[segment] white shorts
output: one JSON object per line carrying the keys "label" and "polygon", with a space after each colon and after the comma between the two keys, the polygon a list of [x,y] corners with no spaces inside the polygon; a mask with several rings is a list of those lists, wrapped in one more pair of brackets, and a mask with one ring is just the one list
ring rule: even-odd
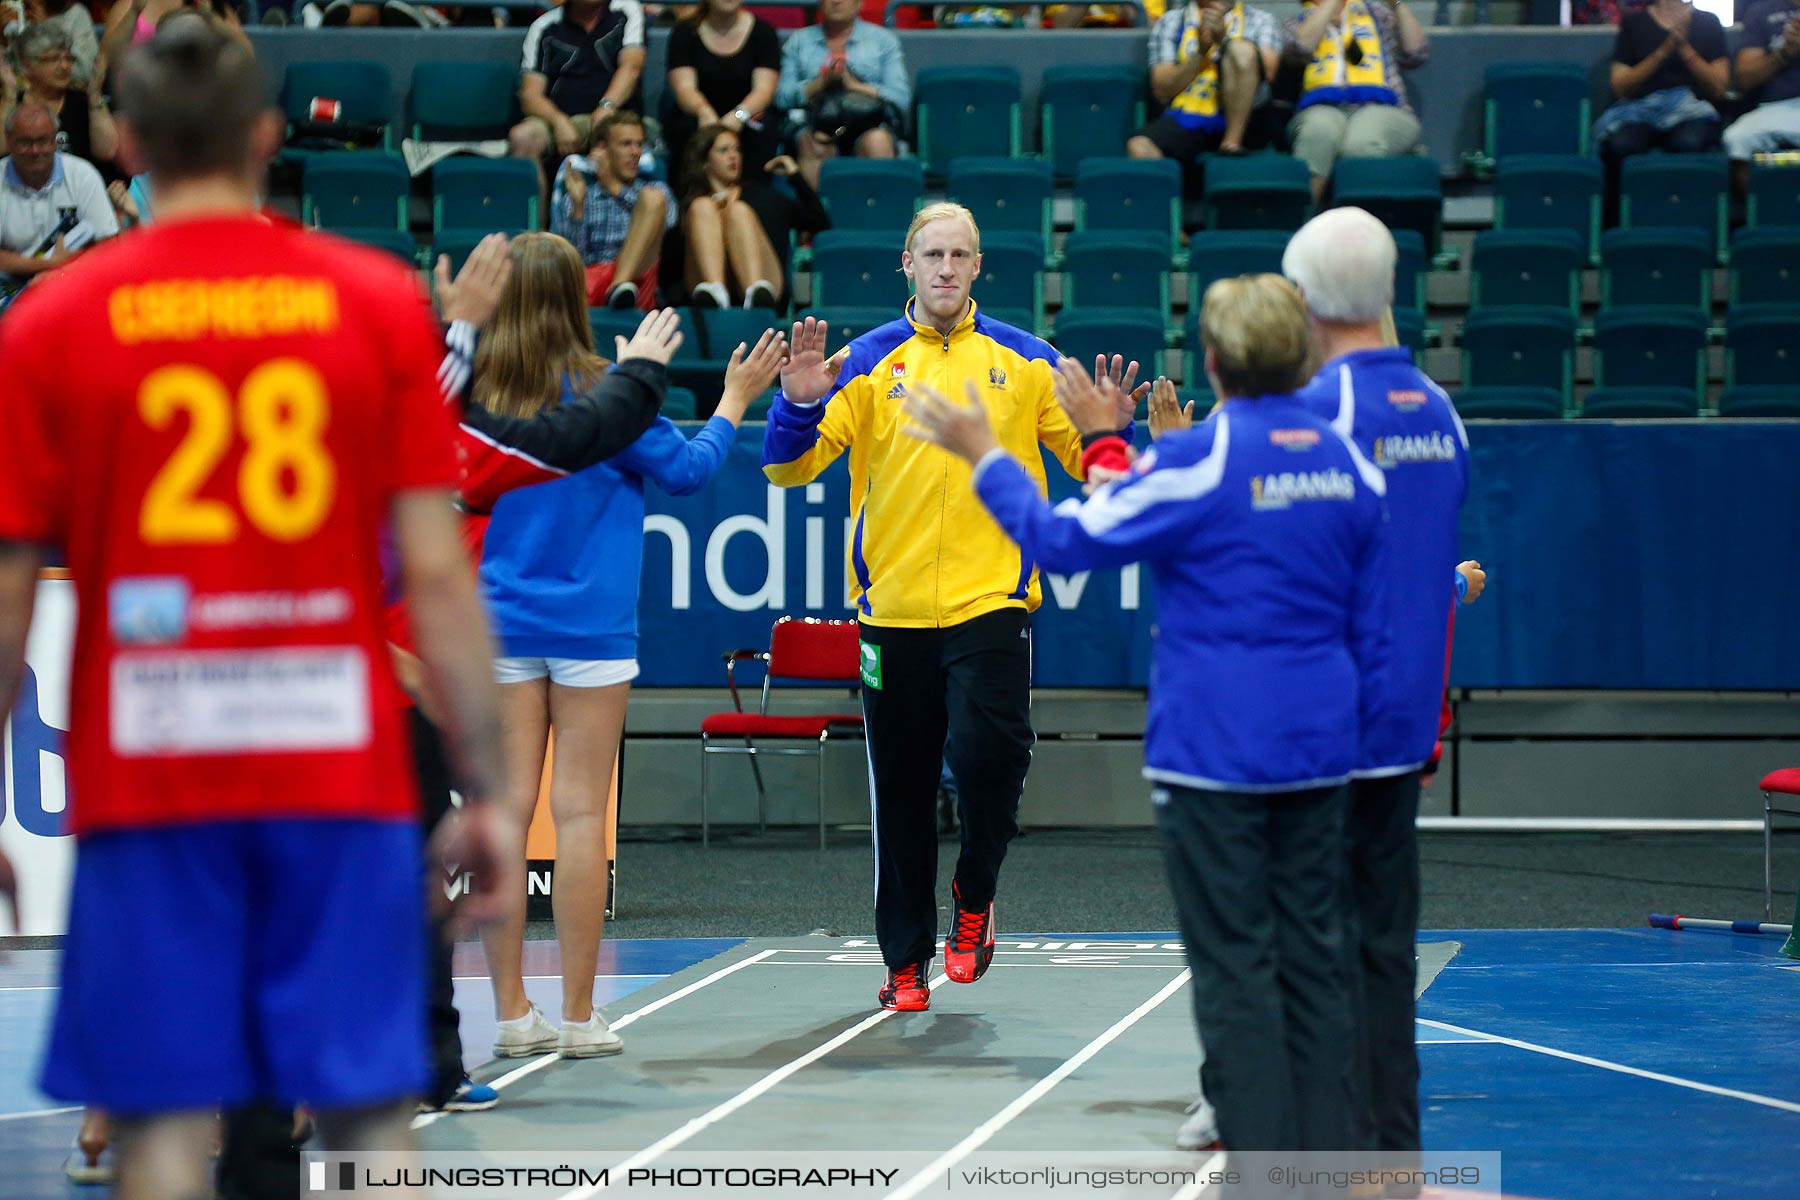
{"label": "white shorts", "polygon": [[531,682],[548,677],[552,683],[575,688],[594,688],[612,686],[629,682],[639,675],[639,666],[636,660],[586,660],[563,658],[524,657],[501,657],[494,660],[495,681],[501,685]]}

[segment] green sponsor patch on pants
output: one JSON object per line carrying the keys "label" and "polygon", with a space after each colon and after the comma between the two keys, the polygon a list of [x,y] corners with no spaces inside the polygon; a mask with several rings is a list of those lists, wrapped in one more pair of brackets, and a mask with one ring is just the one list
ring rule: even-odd
{"label": "green sponsor patch on pants", "polygon": [[880,690],[882,686],[881,647],[860,640],[860,672],[863,685],[871,689]]}

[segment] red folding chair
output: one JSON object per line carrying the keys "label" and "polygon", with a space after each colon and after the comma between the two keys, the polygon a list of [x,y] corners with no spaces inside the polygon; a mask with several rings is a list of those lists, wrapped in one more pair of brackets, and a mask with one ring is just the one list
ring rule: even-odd
{"label": "red folding chair", "polygon": [[[708,793],[708,759],[714,754],[749,755],[758,791],[758,830],[766,833],[766,792],[758,761],[759,755],[812,755],[818,759],[818,801],[820,849],[826,846],[824,750],[832,734],[863,736],[863,717],[860,713],[798,716],[771,716],[768,711],[773,680],[860,687],[859,631],[855,621],[783,618],[774,623],[768,651],[741,649],[724,654],[728,685],[735,711],[710,715],[702,722],[701,813],[703,847],[709,844]],[[762,662],[765,672],[759,709],[753,713],[744,711],[735,677],[736,664],[747,661]],[[812,746],[775,748],[755,745],[756,738],[810,740]],[[715,744],[721,737],[743,742],[743,747]]]}
{"label": "red folding chair", "polygon": [[1761,782],[1763,802],[1764,900],[1764,921],[1773,920],[1772,895],[1772,826],[1774,816],[1782,816],[1800,818],[1800,809],[1776,807],[1772,800],[1772,794],[1800,797],[1800,768],[1786,768],[1771,772]]}

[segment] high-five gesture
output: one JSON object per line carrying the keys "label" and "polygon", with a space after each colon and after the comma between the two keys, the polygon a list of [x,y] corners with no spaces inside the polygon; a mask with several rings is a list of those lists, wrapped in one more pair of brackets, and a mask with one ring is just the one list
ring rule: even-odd
{"label": "high-five gesture", "polygon": [[737,424],[741,421],[749,405],[773,383],[785,361],[786,345],[784,334],[778,329],[766,330],[753,348],[741,342],[731,356],[725,373],[723,391],[715,414]]}
{"label": "high-five gesture", "polygon": [[783,396],[792,403],[810,405],[822,399],[830,392],[849,353],[848,345],[829,358],[825,356],[827,341],[827,323],[809,316],[793,326],[788,358],[780,373]]}
{"label": "high-five gesture", "polygon": [[[1128,413],[1135,408],[1135,402],[1120,387],[1123,377],[1117,379],[1106,370],[1102,359],[1094,376],[1090,377],[1080,363],[1073,359],[1063,357],[1057,366],[1054,378],[1056,398],[1081,436],[1087,437],[1116,432],[1129,422],[1129,415],[1120,420],[1121,411]],[[1130,375],[1135,375],[1135,362]]]}
{"label": "high-five gesture", "polygon": [[1149,408],[1150,429],[1153,440],[1159,440],[1169,433],[1188,429],[1192,426],[1195,402],[1191,400],[1183,407],[1180,402],[1173,382],[1165,378],[1159,378],[1155,383],[1150,399]]}
{"label": "high-five gesture", "polygon": [[667,365],[683,341],[679,317],[674,309],[663,309],[648,314],[629,341],[621,336],[615,336],[616,351],[615,360],[622,361],[632,358],[643,358]]}
{"label": "high-five gesture", "polygon": [[1118,421],[1114,428],[1121,430],[1134,419],[1137,406],[1151,390],[1151,383],[1133,386],[1141,365],[1134,359],[1127,365],[1121,355],[1113,355],[1109,365],[1105,355],[1097,355],[1093,379],[1097,381],[1104,376],[1109,379],[1118,393]]}
{"label": "high-five gesture", "polygon": [[434,270],[435,290],[445,324],[466,321],[478,327],[485,325],[496,309],[512,271],[508,237],[500,233],[486,235],[470,253],[452,281],[448,255],[439,255]]}

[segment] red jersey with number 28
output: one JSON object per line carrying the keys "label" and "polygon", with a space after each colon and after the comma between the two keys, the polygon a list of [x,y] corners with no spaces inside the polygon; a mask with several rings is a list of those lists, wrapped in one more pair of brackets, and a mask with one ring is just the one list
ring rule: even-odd
{"label": "red jersey with number 28", "polygon": [[415,275],[386,254],[249,215],[164,222],[106,245],[32,286],[0,323],[0,539],[61,544],[74,577],[79,603],[68,745],[72,827],[77,834],[211,820],[312,817],[411,819],[418,801],[383,637],[378,531],[397,492],[456,485],[452,430],[436,377],[443,344]]}

